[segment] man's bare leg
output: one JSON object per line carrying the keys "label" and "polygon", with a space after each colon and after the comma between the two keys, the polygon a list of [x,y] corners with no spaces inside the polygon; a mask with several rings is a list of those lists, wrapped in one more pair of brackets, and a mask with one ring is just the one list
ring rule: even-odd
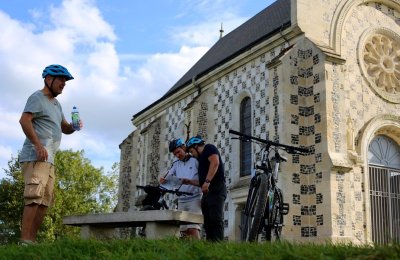
{"label": "man's bare leg", "polygon": [[21,236],[21,240],[25,240],[34,241],[34,237],[32,237],[32,231],[34,224],[37,212],[39,205],[37,204],[28,204],[30,205],[25,205],[24,208],[22,220]]}
{"label": "man's bare leg", "polygon": [[185,232],[187,237],[193,239],[200,239],[200,237],[199,230],[194,228],[190,228],[185,231],[187,232]]}
{"label": "man's bare leg", "polygon": [[48,207],[43,205],[34,204],[24,205],[24,209],[22,221],[21,236],[21,240],[35,241],[37,233],[42,223],[47,212]]}
{"label": "man's bare leg", "polygon": [[36,212],[35,219],[32,226],[31,233],[34,242],[36,240],[36,236],[40,227],[42,224],[45,216],[47,212],[48,207],[44,205],[39,205]]}

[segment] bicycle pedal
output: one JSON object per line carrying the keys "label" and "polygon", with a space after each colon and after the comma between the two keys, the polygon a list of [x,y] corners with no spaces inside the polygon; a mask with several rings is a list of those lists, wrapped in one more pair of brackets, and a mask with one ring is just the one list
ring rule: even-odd
{"label": "bicycle pedal", "polygon": [[283,203],[281,208],[280,209],[281,214],[283,215],[287,215],[289,212],[289,204],[287,203]]}

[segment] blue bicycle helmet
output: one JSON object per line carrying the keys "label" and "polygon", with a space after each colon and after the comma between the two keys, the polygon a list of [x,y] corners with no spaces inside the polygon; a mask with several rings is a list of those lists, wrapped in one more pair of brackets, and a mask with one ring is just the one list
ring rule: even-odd
{"label": "blue bicycle helmet", "polygon": [[180,139],[175,139],[169,142],[169,152],[173,152],[176,148],[183,146],[181,145],[185,145],[185,144],[183,140],[179,138]]}
{"label": "blue bicycle helmet", "polygon": [[74,79],[74,78],[65,67],[62,66],[57,64],[47,66],[43,71],[42,76],[44,78],[48,75],[53,76],[57,76],[64,77],[68,80]]}
{"label": "blue bicycle helmet", "polygon": [[188,149],[189,148],[195,145],[200,145],[205,143],[203,139],[202,140],[201,136],[194,136],[196,137],[192,137],[187,141],[186,145]]}

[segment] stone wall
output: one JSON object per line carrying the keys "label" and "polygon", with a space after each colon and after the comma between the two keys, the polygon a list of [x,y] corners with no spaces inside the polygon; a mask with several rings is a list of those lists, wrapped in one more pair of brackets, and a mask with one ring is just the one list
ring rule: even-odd
{"label": "stone wall", "polygon": [[[357,243],[362,243],[370,239],[366,232],[372,228],[367,224],[370,212],[364,211],[369,199],[366,186],[365,188],[368,158],[354,152],[356,145],[356,137],[360,134],[371,119],[384,115],[399,115],[399,108],[398,99],[400,94],[395,86],[399,87],[400,82],[395,79],[385,87],[383,83],[376,84],[380,76],[390,75],[390,66],[395,66],[395,52],[389,53],[380,52],[381,43],[386,44],[383,48],[395,48],[399,43],[399,13],[391,8],[381,3],[368,2],[359,5],[350,10],[343,24],[341,47],[342,55],[346,60],[346,64],[330,64],[327,68],[327,74],[332,76],[329,85],[333,87],[328,92],[329,107],[328,112],[329,117],[328,128],[333,139],[328,141],[330,153],[336,165],[342,166],[341,161],[346,163],[347,167],[338,167],[332,171],[332,201],[333,239],[347,239]],[[394,64],[379,63],[379,58],[385,58]],[[372,70],[377,70],[373,74],[369,74]]]}
{"label": "stone wall", "polygon": [[280,113],[279,131],[281,135],[279,141],[285,144],[307,148],[310,152],[309,156],[293,155],[288,155],[289,160],[282,168],[281,176],[285,200],[291,204],[289,215],[285,219],[286,227],[283,234],[294,240],[320,237],[323,237],[324,231],[329,223],[329,214],[327,202],[323,197],[329,197],[329,167],[330,167],[326,143],[322,141],[326,139],[326,120],[325,62],[325,54],[306,38],[299,38],[293,48],[283,57],[279,67],[281,79],[278,86],[279,91]]}

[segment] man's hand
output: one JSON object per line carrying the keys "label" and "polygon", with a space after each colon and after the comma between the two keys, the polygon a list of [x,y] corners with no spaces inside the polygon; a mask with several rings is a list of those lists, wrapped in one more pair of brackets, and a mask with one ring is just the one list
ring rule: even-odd
{"label": "man's hand", "polygon": [[67,134],[71,134],[82,129],[83,128],[83,124],[82,120],[79,121],[80,125],[79,127],[81,128],[77,129],[74,129],[73,125],[71,124],[73,123],[69,123],[64,119],[61,123],[61,127],[62,133]]}
{"label": "man's hand", "polygon": [[43,145],[39,144],[41,145],[36,145],[35,147],[37,159],[39,161],[47,161],[48,157],[48,153],[46,149]]}
{"label": "man's hand", "polygon": [[160,181],[159,179],[160,184],[164,184],[168,182],[167,181],[164,177],[160,177]]}
{"label": "man's hand", "polygon": [[204,182],[201,188],[204,195],[205,194],[209,192],[209,187],[210,183],[208,183]]}
{"label": "man's hand", "polygon": [[83,127],[83,121],[81,120],[79,120],[79,126],[76,128],[75,129],[72,122],[70,123],[72,128],[76,131],[80,131]]}

